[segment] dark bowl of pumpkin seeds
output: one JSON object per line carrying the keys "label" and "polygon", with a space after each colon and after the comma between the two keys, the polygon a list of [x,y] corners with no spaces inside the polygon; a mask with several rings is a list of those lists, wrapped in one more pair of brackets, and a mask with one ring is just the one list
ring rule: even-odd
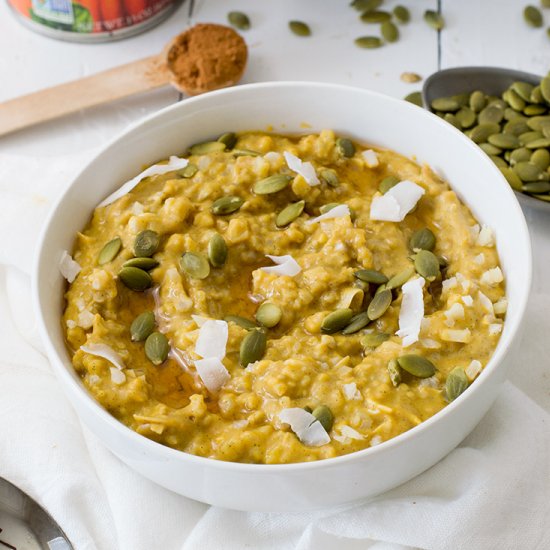
{"label": "dark bowl of pumpkin seeds", "polygon": [[516,70],[493,67],[459,67],[436,72],[425,81],[422,92],[424,106],[460,130],[477,144],[499,168],[523,206],[550,212],[550,76],[544,77]]}

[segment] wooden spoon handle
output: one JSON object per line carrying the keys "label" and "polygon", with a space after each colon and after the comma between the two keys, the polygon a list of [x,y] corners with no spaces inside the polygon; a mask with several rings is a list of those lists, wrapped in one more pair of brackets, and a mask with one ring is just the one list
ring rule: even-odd
{"label": "wooden spoon handle", "polygon": [[83,78],[13,99],[0,104],[0,136],[86,108],[163,86],[169,83],[169,73],[163,56],[156,55],[120,66]]}

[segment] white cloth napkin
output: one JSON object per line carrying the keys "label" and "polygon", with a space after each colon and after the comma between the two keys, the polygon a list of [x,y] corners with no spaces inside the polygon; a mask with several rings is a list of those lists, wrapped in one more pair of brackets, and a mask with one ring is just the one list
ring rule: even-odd
{"label": "white cloth napkin", "polygon": [[[302,514],[243,513],[211,507],[186,499],[154,485],[125,466],[80,424],[51,370],[35,330],[35,320],[29,296],[29,274],[37,235],[50,206],[92,152],[77,156],[35,159],[0,153],[0,236],[0,475],[22,488],[46,508],[62,526],[77,550],[120,550],[239,549],[354,550],[362,549],[393,550],[407,548],[438,549],[550,549],[550,378],[548,374],[550,292],[539,291],[531,298],[521,356],[515,363],[512,381],[506,384],[494,406],[470,436],[458,448],[424,474],[403,485],[362,505]],[[540,232],[534,244],[545,245]]]}

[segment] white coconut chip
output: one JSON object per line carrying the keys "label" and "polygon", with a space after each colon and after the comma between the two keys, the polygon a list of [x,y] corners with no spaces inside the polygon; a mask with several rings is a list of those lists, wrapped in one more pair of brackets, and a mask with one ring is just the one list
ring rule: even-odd
{"label": "white coconut chip", "polygon": [[196,315],[192,314],[191,317],[196,324],[199,328],[203,326],[206,321],[211,320],[210,318],[198,315]]}
{"label": "white coconut chip", "polygon": [[380,435],[376,435],[372,437],[370,441],[370,445],[371,447],[376,446],[382,443],[383,441],[381,436]]}
{"label": "white coconut chip", "polygon": [[345,437],[352,439],[359,440],[363,440],[364,436],[351,427],[347,425],[344,424],[339,427],[340,433]]}
{"label": "white coconut chip", "polygon": [[298,157],[289,152],[285,151],[283,154],[285,158],[287,164],[290,169],[295,172],[302,176],[306,182],[311,186],[316,186],[320,184],[320,181],[311,162],[304,162]]}
{"label": "white coconut chip", "polygon": [[118,189],[101,202],[98,207],[106,206],[117,200],[128,193],[141,182],[140,181],[146,177],[157,175],[162,175],[169,172],[182,169],[186,167],[188,163],[187,159],[179,158],[175,156],[171,156],[167,164],[157,164],[149,167],[133,178],[125,183]]}
{"label": "white coconut chip", "polygon": [[486,247],[490,247],[494,246],[495,242],[494,232],[489,226],[483,225],[480,231],[476,241],[477,245]]}
{"label": "white coconut chip", "polygon": [[472,360],[471,362],[465,370],[465,373],[469,380],[472,381],[476,378],[481,371],[482,369],[482,365],[480,361],[476,360]]}
{"label": "white coconut chip", "polygon": [[490,335],[494,335],[498,334],[502,332],[503,326],[501,323],[491,323],[493,324],[489,324],[488,330]]}
{"label": "white coconut chip", "polygon": [[209,357],[204,359],[194,361],[195,366],[198,374],[207,389],[211,392],[217,392],[231,376],[219,358],[215,357]]}
{"label": "white coconut chip", "polygon": [[485,261],[485,257],[484,253],[481,253],[474,257],[474,262],[479,265],[482,265]]}
{"label": "white coconut chip", "polygon": [[270,273],[276,275],[283,275],[294,276],[298,274],[301,270],[301,268],[294,258],[290,255],[277,256],[271,255],[265,255],[270,259],[278,265],[259,268],[266,273]]}
{"label": "white coconut chip", "polygon": [[272,164],[273,164],[279,161],[282,155],[278,152],[273,151],[269,151],[263,156],[265,160],[266,160]]}
{"label": "white coconut chip", "polygon": [[450,278],[443,281],[442,284],[442,292],[446,292],[456,287],[457,285],[457,281],[456,277],[450,277]]}
{"label": "white coconut chip", "polygon": [[368,168],[374,168],[379,166],[379,161],[375,151],[371,150],[365,150],[367,151],[363,151],[362,155],[366,164]]}
{"label": "white coconut chip", "polygon": [[454,326],[456,320],[463,319],[465,314],[464,308],[461,304],[457,302],[452,305],[448,310],[444,312],[446,318],[445,322],[447,326],[452,327]]}
{"label": "white coconut chip", "polygon": [[63,251],[59,262],[59,268],[62,275],[69,283],[72,283],[82,268],[78,262],[74,261],[70,254],[66,251]]}
{"label": "white coconut chip", "polygon": [[297,436],[301,442],[308,446],[321,446],[330,442],[330,437],[320,422],[310,413],[301,408],[296,407],[294,408],[287,408],[280,411],[278,416],[282,423],[289,424],[292,430]]}
{"label": "white coconut chip", "polygon": [[405,179],[390,189],[383,195],[379,195],[374,197],[371,204],[370,217],[373,220],[398,222],[403,220],[408,213],[415,207],[417,203],[424,194],[425,190],[414,182]]}
{"label": "white coconut chip", "polygon": [[493,304],[491,301],[483,292],[479,291],[477,296],[483,307],[489,314],[494,315],[494,309]]}
{"label": "white coconut chip", "polygon": [[344,204],[336,206],[323,214],[317,217],[310,220],[306,221],[306,225],[310,225],[324,220],[338,218],[351,215],[350,210],[348,206]]}
{"label": "white coconut chip", "polygon": [[342,389],[346,400],[354,400],[361,399],[361,394],[358,389],[355,382],[351,382],[353,383],[343,384]]}
{"label": "white coconut chip", "polygon": [[402,338],[402,346],[406,347],[418,341],[422,321],[424,314],[423,288],[425,284],[424,278],[420,277],[405,283],[402,287],[403,297],[399,317],[399,329],[395,334]]}
{"label": "white coconut chip", "polygon": [[461,343],[466,343],[470,342],[471,338],[471,331],[468,329],[459,330],[453,329],[445,329],[441,331],[441,338],[446,341]]}
{"label": "white coconut chip", "polygon": [[505,314],[507,310],[508,302],[506,298],[502,298],[493,304],[494,312],[496,315],[500,315]]}
{"label": "white coconut chip", "polygon": [[113,367],[110,367],[110,371],[111,381],[115,384],[119,385],[123,384],[126,380],[126,376],[124,372],[123,372],[117,368]]}
{"label": "white coconut chip", "polygon": [[99,343],[90,343],[79,348],[86,353],[96,356],[101,357],[107,360],[114,365],[117,369],[121,370],[125,368],[124,363],[120,355],[109,346],[110,345]]}
{"label": "white coconut chip", "polygon": [[469,295],[465,295],[461,297],[462,301],[466,306],[471,307],[473,304],[473,298]]}
{"label": "white coconut chip", "polygon": [[228,338],[228,325],[226,321],[220,320],[207,320],[200,328],[198,338],[195,345],[195,353],[204,358],[213,358],[224,359],[226,352],[226,346]]}
{"label": "white coconut chip", "polygon": [[504,279],[501,269],[497,265],[497,267],[490,269],[486,271],[482,274],[480,279],[481,283],[491,286],[495,285],[503,281]]}

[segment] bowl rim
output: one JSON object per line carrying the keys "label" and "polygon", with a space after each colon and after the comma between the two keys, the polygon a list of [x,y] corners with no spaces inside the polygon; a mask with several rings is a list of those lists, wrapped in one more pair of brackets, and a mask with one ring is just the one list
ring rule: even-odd
{"label": "bowl rim", "polygon": [[[135,432],[113,416],[96,401],[83,385],[64,364],[70,359],[59,357],[49,336],[48,328],[41,306],[41,292],[39,282],[44,244],[48,236],[50,227],[66,197],[88,168],[111,147],[133,133],[142,129],[168,113],[229,95],[245,93],[250,90],[304,87],[346,93],[363,94],[367,97],[374,97],[406,109],[420,109],[424,116],[432,117],[446,132],[453,131],[476,155],[480,155],[484,162],[488,163],[497,178],[504,179],[499,170],[483,152],[461,132],[429,111],[385,94],[353,86],[321,82],[301,81],[269,81],[241,85],[215,91],[189,98],[158,110],[136,121],[114,136],[101,147],[71,181],[54,203],[42,227],[35,251],[32,273],[32,298],[38,321],[39,332],[53,369],[61,382],[70,387],[80,402],[102,422],[107,424],[123,438],[127,438],[157,459],[172,461],[190,462],[198,466],[244,473],[288,473],[311,469],[332,468],[387,452],[412,438],[417,437],[445,417],[450,415],[475,393],[479,392],[501,363],[516,337],[525,312],[532,282],[532,253],[528,227],[519,203],[509,186],[503,187],[503,192],[508,192],[513,199],[512,204],[521,223],[518,233],[529,261],[527,267],[527,280],[523,292],[517,299],[518,306],[515,321],[511,325],[505,342],[493,354],[476,380],[465,392],[431,417],[410,429],[378,445],[335,457],[311,461],[277,464],[262,464],[233,462],[195,455],[164,445]],[[76,413],[80,416],[74,401],[70,398]],[[304,127],[304,133],[311,130]]]}

